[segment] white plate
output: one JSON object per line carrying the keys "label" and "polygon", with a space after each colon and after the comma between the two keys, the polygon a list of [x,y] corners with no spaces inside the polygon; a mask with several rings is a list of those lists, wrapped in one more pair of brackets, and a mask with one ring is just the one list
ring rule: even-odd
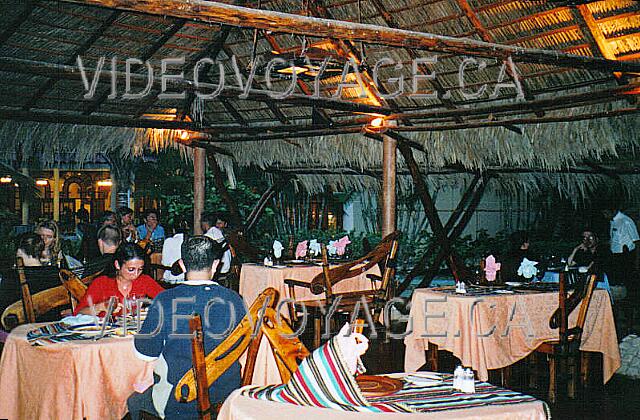
{"label": "white plate", "polygon": [[523,282],[505,282],[506,285],[510,286],[515,287],[523,285]]}
{"label": "white plate", "polygon": [[[82,326],[71,328],[72,331],[80,333],[84,335],[100,335],[102,331],[102,326],[89,325],[87,326]],[[117,328],[113,326],[106,326],[104,333],[108,333],[116,331]]]}
{"label": "white plate", "polygon": [[293,259],[295,260],[291,260],[285,261],[289,263],[295,263],[293,264],[300,263],[304,263],[305,261],[306,260],[298,259]]}
{"label": "white plate", "polygon": [[437,386],[442,384],[444,382],[440,376],[430,373],[423,373],[417,372],[419,373],[413,373],[407,374],[402,378],[406,381],[415,385],[422,386]]}
{"label": "white plate", "polygon": [[502,294],[514,294],[514,292],[510,290],[495,290],[495,293]]}

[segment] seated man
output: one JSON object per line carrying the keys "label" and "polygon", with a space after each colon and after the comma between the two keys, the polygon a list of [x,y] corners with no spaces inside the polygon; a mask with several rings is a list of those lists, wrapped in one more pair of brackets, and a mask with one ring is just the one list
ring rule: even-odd
{"label": "seated man", "polygon": [[98,230],[97,239],[98,246],[101,256],[87,262],[84,267],[82,278],[105,270],[109,265],[113,264],[114,255],[121,242],[121,231],[118,227],[110,225],[105,225]]}
{"label": "seated man", "polygon": [[223,266],[218,270],[222,274],[227,274],[230,270],[232,257],[231,252],[228,248],[227,242],[222,230],[226,227],[227,224],[223,217],[213,213],[206,213],[202,215],[201,223],[201,227],[204,233],[204,235],[209,237],[222,245],[225,249],[221,261]]}
{"label": "seated man", "polygon": [[[209,353],[222,342],[231,331],[240,323],[246,312],[242,298],[236,293],[219,285],[211,280],[220,261],[222,250],[220,244],[204,236],[186,238],[181,247],[182,260],[186,273],[186,281],[174,288],[164,291],[154,299],[140,333],[134,339],[136,355],[146,361],[158,360],[156,367],[156,383],[142,394],[135,393],[128,400],[129,411],[132,419],[137,419],[141,410],[169,419],[198,419],[196,400],[188,404],[178,402],[174,397],[174,388],[180,379],[192,366],[192,358],[188,319],[192,313],[199,313],[203,319],[205,353]],[[212,403],[222,402],[232,391],[241,385],[240,366],[237,361],[217,380],[213,383],[209,390]]]}

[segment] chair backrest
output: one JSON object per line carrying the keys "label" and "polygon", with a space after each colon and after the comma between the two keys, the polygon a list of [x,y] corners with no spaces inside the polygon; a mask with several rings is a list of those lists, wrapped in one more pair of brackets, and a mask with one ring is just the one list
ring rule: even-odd
{"label": "chair backrest", "polygon": [[[328,298],[332,293],[332,287],[341,281],[347,279],[352,278],[368,270],[372,267],[388,259],[395,242],[397,247],[399,232],[395,231],[384,238],[373,250],[357,260],[328,269],[328,261],[325,270],[323,267],[323,273],[316,275],[312,280],[310,284],[310,289],[313,294],[320,294],[325,292]],[[323,260],[323,266],[325,265]]]}
{"label": "chair backrest", "polygon": [[88,286],[86,285],[102,274],[102,272],[95,273],[82,279],[78,278],[73,272],[65,269],[61,269],[59,274],[60,280],[63,286],[68,292],[71,298],[72,309],[75,310],[75,307],[78,301],[80,301],[85,294]]}
{"label": "chair backrest", "polygon": [[[70,304],[69,294],[63,286],[58,286],[31,295],[32,308],[36,320],[38,315],[42,315],[55,308]],[[33,322],[26,318],[23,301],[21,300],[8,306],[2,314],[1,321],[2,325],[6,330],[10,330],[21,324]]]}
{"label": "chair backrest", "polygon": [[[568,287],[564,271],[559,274],[559,287],[558,298],[559,306],[552,316],[549,323],[551,328],[559,328],[559,336],[561,344],[566,344],[569,342],[580,342],[582,331],[584,327],[589,306],[597,280],[596,274],[589,275],[583,289],[577,288],[571,295],[567,296]],[[568,317],[580,303],[580,306],[575,327],[569,328]]]}
{"label": "chair backrest", "polygon": [[[275,310],[278,300],[278,292],[272,288],[268,288],[261,293],[251,306],[247,314],[225,340],[206,356],[206,369],[207,387],[217,380],[249,347],[249,352],[243,375],[243,385],[251,383],[255,359],[262,335],[266,336],[271,345],[272,349],[282,380],[286,382],[297,368],[297,361],[306,357],[310,353],[295,335],[285,320],[278,321]],[[175,390],[174,397],[181,402],[191,402],[197,397],[196,380],[194,369],[190,369],[179,381]],[[257,320],[262,320],[260,328],[256,331],[256,324]]]}
{"label": "chair backrest", "polygon": [[392,242],[391,248],[387,257],[382,274],[382,282],[379,289],[378,297],[382,299],[387,300],[391,299],[393,294],[391,285],[395,276],[396,269],[397,265],[397,261],[396,259],[399,246],[398,240],[397,239]]}
{"label": "chair backrest", "polygon": [[30,291],[29,285],[27,281],[24,269],[25,268],[24,263],[22,258],[18,257],[16,260],[17,266],[17,270],[22,296],[22,306],[24,313],[25,319],[30,323],[36,323],[36,316],[33,305],[32,297]]}
{"label": "chair backrest", "polygon": [[200,420],[209,420],[212,418],[211,409],[211,403],[209,397],[209,390],[207,382],[206,367],[206,361],[201,316],[198,314],[193,314],[189,321],[190,331],[192,335],[192,350],[193,370],[195,379],[197,398],[198,415]]}

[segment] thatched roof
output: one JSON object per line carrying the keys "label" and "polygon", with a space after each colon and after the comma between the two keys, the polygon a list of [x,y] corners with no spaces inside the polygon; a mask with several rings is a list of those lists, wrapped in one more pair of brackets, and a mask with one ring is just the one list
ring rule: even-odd
{"label": "thatched roof", "polygon": [[[300,173],[300,183],[311,190],[326,182],[341,187],[370,188],[381,165],[381,143],[360,133],[362,125],[371,118],[361,112],[393,114],[398,126],[395,130],[418,151],[415,158],[426,173],[510,170],[512,178],[521,170],[550,171],[585,172],[584,177],[608,175],[592,165],[612,165],[623,156],[627,163],[635,160],[634,150],[640,138],[637,97],[640,91],[632,73],[613,71],[619,69],[599,57],[625,64],[640,63],[640,2],[628,0],[597,1],[578,6],[552,1],[457,0],[331,0],[308,2],[284,0],[260,1],[261,9],[448,36],[427,49],[439,52],[435,80],[421,80],[422,91],[440,91],[439,99],[403,95],[384,101],[380,93],[395,91],[397,85],[388,79],[403,75],[410,86],[413,59],[433,57],[435,52],[386,44],[377,38],[368,43],[259,30],[255,37],[250,23],[237,22],[238,27],[212,24],[215,18],[184,19],[189,3],[184,0],[162,1],[186,5],[162,15],[98,7],[80,3],[135,5],[146,2],[103,2],[99,0],[37,1],[7,0],[0,5],[0,117],[5,120],[0,127],[0,150],[42,153],[51,164],[57,152],[76,152],[79,156],[118,151],[125,157],[138,153],[145,147],[175,146],[179,127],[200,132],[200,143],[217,147],[223,168],[254,166],[269,171],[294,171]],[[248,99],[239,99],[239,89],[226,90],[215,100],[158,99],[156,86],[144,99],[122,100],[123,81],[118,85],[119,97],[109,99],[109,78],[101,77],[95,98],[85,100],[75,58],[80,55],[86,68],[97,68],[99,57],[106,57],[104,71],[110,70],[110,58],[117,57],[120,72],[127,56],[147,61],[157,70],[163,57],[185,57],[187,73],[198,58],[209,57],[224,64],[226,86],[238,86],[231,59],[233,55],[246,80],[252,57],[266,57],[268,53],[299,51],[302,45],[371,66],[384,57],[403,65],[381,67],[378,89],[372,87],[372,68],[362,70],[366,96],[358,99],[359,89],[348,88],[337,98],[329,99],[336,91],[339,76],[321,80],[320,95],[324,100],[308,100],[314,82],[299,82],[293,99],[271,100],[263,94],[267,82],[258,74]],[[463,55],[447,52],[451,42],[469,43],[468,55],[481,55],[488,65],[480,71],[466,72],[467,93],[488,83],[488,92],[476,99],[465,97],[457,82]],[[514,89],[502,89],[496,97],[490,97],[505,60],[500,51],[523,46],[513,57],[526,99],[516,100]],[[189,115],[194,122],[157,124],[150,114],[166,114],[170,108],[177,117]],[[284,91],[291,81],[274,81],[274,90]],[[547,50],[558,54],[558,65],[548,60]],[[562,53],[594,58],[583,62]],[[636,172],[633,163],[623,171],[627,176]],[[500,44],[494,48],[478,41]],[[247,3],[246,7],[257,8],[259,3]]]}

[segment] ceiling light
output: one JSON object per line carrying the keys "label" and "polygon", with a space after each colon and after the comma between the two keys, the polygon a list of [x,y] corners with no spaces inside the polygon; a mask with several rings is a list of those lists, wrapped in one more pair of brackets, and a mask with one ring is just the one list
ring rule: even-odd
{"label": "ceiling light", "polygon": [[101,180],[97,182],[97,186],[100,187],[110,187],[112,186],[112,182],[111,179],[107,179],[105,180]]}
{"label": "ceiling light", "polygon": [[47,186],[48,184],[48,180],[46,179],[40,179],[36,180],[36,185],[41,186]]}
{"label": "ceiling light", "polygon": [[4,177],[0,177],[0,183],[11,183],[13,179],[12,178],[11,176],[2,176]]}

